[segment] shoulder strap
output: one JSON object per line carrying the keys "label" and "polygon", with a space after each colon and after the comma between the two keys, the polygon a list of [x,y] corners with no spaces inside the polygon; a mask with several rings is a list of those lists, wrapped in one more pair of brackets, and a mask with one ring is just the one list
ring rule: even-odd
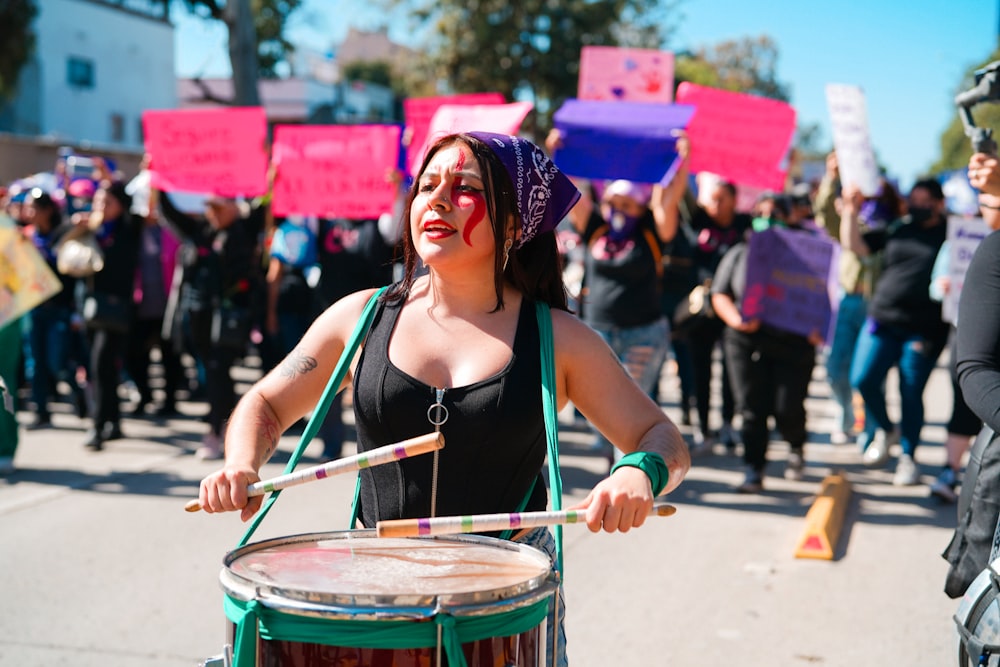
{"label": "shoulder strap", "polygon": [[[549,481],[551,492],[553,510],[558,511],[562,509],[562,484],[559,460],[557,408],[557,389],[554,356],[554,347],[550,309],[547,303],[539,301],[536,306],[540,344],[543,411],[548,449]],[[555,525],[554,530],[556,546],[557,568],[562,575],[563,564],[562,553],[562,525]]]}
{"label": "shoulder strap", "polygon": [[[324,420],[332,402],[361,343],[364,339],[373,320],[377,301],[388,288],[382,286],[368,301],[354,329],[314,411],[301,437],[284,470],[285,475],[294,470],[308,445],[315,436]],[[256,530],[281,492],[277,489],[270,496],[249,526],[237,546],[244,546]]]}

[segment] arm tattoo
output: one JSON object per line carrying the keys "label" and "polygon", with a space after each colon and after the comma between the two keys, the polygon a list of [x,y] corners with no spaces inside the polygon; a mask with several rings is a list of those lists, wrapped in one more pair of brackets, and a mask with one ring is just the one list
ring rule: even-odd
{"label": "arm tattoo", "polygon": [[257,422],[259,433],[268,441],[268,448],[266,451],[267,458],[274,452],[277,447],[280,436],[280,430],[277,422],[271,417],[263,414],[258,416]]}
{"label": "arm tattoo", "polygon": [[309,356],[303,352],[296,348],[282,362],[280,368],[280,372],[283,377],[293,378],[297,375],[304,374],[313,370],[317,367],[318,363],[315,357]]}

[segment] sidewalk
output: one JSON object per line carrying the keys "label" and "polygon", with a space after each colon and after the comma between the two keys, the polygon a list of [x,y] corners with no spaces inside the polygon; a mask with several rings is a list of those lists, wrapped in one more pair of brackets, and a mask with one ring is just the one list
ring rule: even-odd
{"label": "sidewalk", "polygon": [[[697,459],[687,480],[670,499],[679,509],[673,517],[652,519],[642,528],[623,535],[591,534],[584,526],[567,526],[565,536],[568,651],[573,667],[734,664],[746,667],[807,666],[956,665],[951,616],[959,605],[941,592],[947,564],[939,556],[950,538],[956,510],[928,499],[927,487],[891,487],[892,469],[872,471],[861,467],[854,445],[829,445],[832,408],[825,383],[814,380],[808,405],[810,434],[805,481],[795,483],[769,476],[765,494],[745,497],[730,491],[741,478],[741,462],[731,455]],[[6,603],[0,613],[0,664],[25,666],[124,667],[192,666],[221,649],[226,627],[218,576],[223,557],[238,542],[244,528],[235,515],[188,514],[182,508],[217,462],[199,462],[192,456],[206,425],[192,418],[160,422],[125,419],[125,440],[107,442],[105,452],[88,452],[81,446],[86,425],[65,409],[54,416],[55,429],[23,432],[16,462],[20,471],[0,482],[0,584]],[[285,491],[253,540],[345,528],[355,479],[345,475]],[[796,560],[792,555],[814,492],[825,475],[843,468],[854,487],[854,495],[834,561]],[[606,472],[606,461],[588,451],[589,435],[567,424],[561,435],[566,504],[579,500]],[[952,396],[945,369],[938,368],[927,390],[926,444],[916,455],[928,484],[945,460],[941,444]],[[287,436],[264,476],[278,474],[297,440]],[[771,473],[780,476],[787,446],[777,443]],[[180,404],[190,416],[204,413],[204,404]],[[671,378],[666,378],[664,397],[676,397]],[[306,455],[318,456],[321,445],[312,443]]]}

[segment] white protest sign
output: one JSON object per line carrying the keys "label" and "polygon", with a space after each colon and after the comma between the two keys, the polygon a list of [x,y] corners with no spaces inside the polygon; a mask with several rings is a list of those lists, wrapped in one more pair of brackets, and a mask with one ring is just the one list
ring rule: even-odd
{"label": "white protest sign", "polygon": [[947,238],[948,242],[948,274],[949,286],[942,303],[942,318],[949,323],[957,324],[959,300],[967,270],[974,254],[982,240],[992,231],[981,217],[950,216],[948,220]]}
{"label": "white protest sign", "polygon": [[869,130],[865,96],[860,87],[841,84],[827,84],[826,89],[828,108],[830,113],[834,146],[836,151],[841,183],[845,185],[856,185],[865,196],[873,197],[878,194],[880,179]]}

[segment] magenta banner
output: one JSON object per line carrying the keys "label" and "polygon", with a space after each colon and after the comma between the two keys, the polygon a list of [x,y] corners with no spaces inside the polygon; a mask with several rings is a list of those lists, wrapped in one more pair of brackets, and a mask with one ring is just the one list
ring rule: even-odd
{"label": "magenta banner", "polygon": [[691,144],[691,168],[692,172],[707,171],[717,174],[732,182],[777,191],[784,191],[788,156],[795,128],[796,112],[791,106],[783,102],[751,95],[721,90],[684,82],[678,87],[677,102],[694,105],[697,109],[687,129]]}
{"label": "magenta banner", "polygon": [[285,216],[294,214],[357,219],[376,218],[393,207],[397,187],[389,178],[398,163],[400,127],[393,125],[338,125],[333,126],[279,126],[275,127],[273,157],[275,176],[272,205],[275,216]]}
{"label": "magenta banner", "polygon": [[259,107],[183,110],[151,110],[143,113],[146,152],[151,156],[150,168],[153,187],[168,192],[179,190],[195,192],[209,192],[226,196],[258,196],[267,191],[267,124],[264,109]]}
{"label": "magenta banner", "polygon": [[488,92],[419,98],[408,98],[403,101],[404,121],[408,135],[407,152],[407,171],[412,174],[414,170],[418,168],[420,163],[432,120],[439,107],[446,104],[453,105],[481,105],[504,104],[505,100],[501,93],[493,92]]}

